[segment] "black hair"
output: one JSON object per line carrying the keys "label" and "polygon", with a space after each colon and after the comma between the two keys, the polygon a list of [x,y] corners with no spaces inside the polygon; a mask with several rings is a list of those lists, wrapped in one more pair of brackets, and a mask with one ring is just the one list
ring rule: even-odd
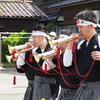
{"label": "black hair", "polygon": [[36,27],[32,30],[41,31],[47,34],[47,30],[45,26],[40,24],[36,25]]}
{"label": "black hair", "polygon": [[73,19],[78,20],[76,19],[80,19],[92,22],[96,24],[98,23],[98,19],[95,13],[89,9],[90,10],[87,9],[83,11],[82,11],[77,14],[76,15]]}
{"label": "black hair", "polygon": [[69,32],[71,31],[67,29],[62,29],[60,34],[62,34],[70,36],[72,33],[73,32]]}

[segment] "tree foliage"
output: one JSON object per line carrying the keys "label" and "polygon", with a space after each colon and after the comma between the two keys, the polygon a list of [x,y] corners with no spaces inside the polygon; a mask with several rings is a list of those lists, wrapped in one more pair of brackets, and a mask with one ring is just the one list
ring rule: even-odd
{"label": "tree foliage", "polygon": [[54,25],[54,23],[50,23],[52,22],[49,23],[45,26],[47,30],[51,29]]}
{"label": "tree foliage", "polygon": [[40,23],[40,24],[45,26],[45,28],[49,31],[54,25],[54,23],[50,22],[51,23],[43,24],[45,23]]}
{"label": "tree foliage", "polygon": [[[11,34],[9,35],[8,38],[6,38],[2,39],[2,61],[3,63],[8,62],[6,58],[6,55],[10,55],[12,54],[9,54],[8,47],[8,45],[12,46],[16,46],[24,44],[28,41],[29,38],[15,38],[18,37],[31,37],[29,36],[31,35],[27,34],[26,33],[27,32],[23,31],[19,33]],[[14,38],[9,38],[10,37],[16,37]],[[19,34],[21,33],[25,33],[25,34]]]}

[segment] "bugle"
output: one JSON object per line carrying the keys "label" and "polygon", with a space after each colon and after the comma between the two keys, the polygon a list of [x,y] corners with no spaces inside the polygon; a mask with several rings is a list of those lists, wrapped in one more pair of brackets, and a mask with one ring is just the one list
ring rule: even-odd
{"label": "bugle", "polygon": [[[12,54],[11,56],[6,55],[6,60],[7,58],[8,62],[11,62],[11,60],[16,61],[17,57],[18,57],[19,53],[24,53],[33,49],[34,47],[34,46],[30,44],[30,46],[25,45],[21,45],[13,47],[9,45],[8,44],[8,49],[11,55]],[[14,51],[14,52],[13,53],[13,51]]]}
{"label": "bugle", "polygon": [[45,52],[41,54],[39,54],[36,52],[34,53],[34,57],[37,62],[41,61],[40,60],[40,58],[44,60],[55,56],[57,54],[57,50],[50,50],[52,51]]}
{"label": "bugle", "polygon": [[17,52],[14,56],[16,57],[14,59],[12,54],[11,56],[6,55],[6,58],[10,64],[11,62],[11,60],[16,61],[16,60],[18,56]]}
{"label": "bugle", "polygon": [[74,35],[76,36],[71,36],[67,37],[54,40],[49,40],[50,45],[53,49],[54,45],[58,44],[58,45],[69,41],[75,39],[79,37],[78,35]]}
{"label": "bugle", "polygon": [[29,47],[26,45],[21,45],[13,47],[13,46],[8,45],[8,49],[11,55],[12,53],[15,49],[16,53],[22,53],[33,49],[34,47],[35,46],[31,45]]}

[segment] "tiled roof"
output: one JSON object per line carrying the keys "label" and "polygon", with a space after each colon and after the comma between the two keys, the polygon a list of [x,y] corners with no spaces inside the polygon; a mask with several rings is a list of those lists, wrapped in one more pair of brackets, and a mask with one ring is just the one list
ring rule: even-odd
{"label": "tiled roof", "polygon": [[65,0],[67,1],[63,1],[53,5],[47,7],[49,8],[62,6],[71,4],[80,3],[78,2],[88,1],[86,0]]}
{"label": "tiled roof", "polygon": [[31,3],[18,2],[14,2],[0,1],[0,17],[6,17],[13,18],[11,17],[16,18],[16,17],[19,18],[17,17],[28,18],[33,18],[36,17],[34,18],[39,17],[46,17],[48,16],[35,5]]}
{"label": "tiled roof", "polygon": [[48,21],[57,19],[57,18],[59,15],[59,13],[55,14],[57,13],[49,15],[48,16],[48,17],[43,18],[39,20],[40,22],[44,21]]}
{"label": "tiled roof", "polygon": [[16,2],[14,1],[21,2],[33,2],[33,0],[0,0],[1,1],[13,1]]}

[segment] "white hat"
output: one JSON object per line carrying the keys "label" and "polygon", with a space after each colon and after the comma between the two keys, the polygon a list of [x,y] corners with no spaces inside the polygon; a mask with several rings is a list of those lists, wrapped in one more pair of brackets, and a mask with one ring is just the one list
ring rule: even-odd
{"label": "white hat", "polygon": [[56,37],[56,33],[52,31],[52,32],[49,33],[49,35]]}

